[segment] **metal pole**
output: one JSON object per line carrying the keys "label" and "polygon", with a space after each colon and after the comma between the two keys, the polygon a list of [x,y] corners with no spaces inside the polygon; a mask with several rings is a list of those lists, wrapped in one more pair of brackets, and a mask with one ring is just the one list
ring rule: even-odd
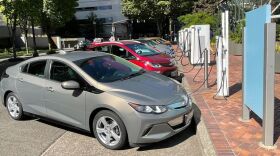
{"label": "metal pole", "polygon": [[243,101],[242,104],[243,102],[242,109],[242,121],[244,122],[248,122],[250,119],[250,110],[245,103],[245,93],[246,95],[245,88],[245,62],[244,63],[245,59],[245,45],[246,47],[245,39],[245,35],[246,29],[244,26],[243,31],[243,49],[242,64],[242,74],[243,72],[242,81],[242,95],[243,93],[242,100]]}
{"label": "metal pole", "polygon": [[265,147],[271,148],[275,148],[274,143],[274,89],[275,61],[275,51],[276,31],[276,24],[274,23],[268,23],[266,24],[265,25],[265,56],[264,60],[265,64],[264,69],[264,93],[263,98],[264,96],[264,104],[263,125],[263,142],[262,142]]}
{"label": "metal pole", "polygon": [[204,51],[204,79],[205,83],[204,84],[205,88],[208,88],[208,51],[206,48]]}

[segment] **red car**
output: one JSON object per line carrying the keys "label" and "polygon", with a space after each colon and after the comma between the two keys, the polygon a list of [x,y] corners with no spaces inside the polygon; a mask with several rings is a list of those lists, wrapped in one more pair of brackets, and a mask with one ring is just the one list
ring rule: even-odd
{"label": "red car", "polygon": [[169,56],[158,52],[139,42],[135,41],[119,41],[117,42],[105,42],[97,43],[95,42],[88,46],[87,50],[99,51],[113,54],[123,58],[147,70],[152,71],[171,77],[177,77],[178,75],[177,67],[176,67],[173,59]]}

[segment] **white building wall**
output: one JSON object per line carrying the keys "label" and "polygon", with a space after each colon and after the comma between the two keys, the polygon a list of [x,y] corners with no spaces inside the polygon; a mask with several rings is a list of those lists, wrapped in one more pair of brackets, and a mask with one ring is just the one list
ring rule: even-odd
{"label": "white building wall", "polygon": [[[101,18],[106,19],[105,23],[104,30],[106,34],[110,34],[112,30],[111,31],[112,22],[120,21],[124,20],[128,19],[121,13],[122,8],[121,7],[121,0],[79,0],[79,5],[76,9],[76,13],[75,15],[77,20],[84,20],[88,19],[88,16],[93,12],[99,19]],[[122,24],[118,25],[116,30],[116,34],[120,36],[124,36],[127,35],[127,29],[126,25]]]}

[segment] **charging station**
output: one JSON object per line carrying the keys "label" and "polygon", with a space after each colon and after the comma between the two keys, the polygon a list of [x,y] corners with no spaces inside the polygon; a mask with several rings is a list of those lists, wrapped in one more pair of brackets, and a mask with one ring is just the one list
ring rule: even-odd
{"label": "charging station", "polygon": [[[190,36],[190,42],[191,40],[190,49],[190,62],[192,65],[203,64],[204,62],[204,53],[207,53],[208,57],[209,58],[210,58],[210,29],[210,25],[194,25],[189,28]],[[210,63],[210,59],[207,62]]]}
{"label": "charging station", "polygon": [[185,47],[184,52],[185,52],[185,56],[189,56],[189,54],[191,50],[191,32],[189,28],[185,28],[187,29],[184,29],[185,33],[184,39],[185,37],[185,43],[184,41],[185,46],[183,47]]}
{"label": "charging station", "polygon": [[180,44],[178,44],[181,50],[183,50],[183,30],[181,30],[178,32],[179,36],[179,40],[178,43]]}
{"label": "charging station", "polygon": [[222,35],[217,37],[216,39],[217,53],[216,61],[217,67],[217,96],[222,96],[224,97],[229,96],[229,82],[228,78],[229,64],[229,51],[228,53],[229,45],[229,12],[228,10],[224,10],[222,13],[221,17],[222,27]]}

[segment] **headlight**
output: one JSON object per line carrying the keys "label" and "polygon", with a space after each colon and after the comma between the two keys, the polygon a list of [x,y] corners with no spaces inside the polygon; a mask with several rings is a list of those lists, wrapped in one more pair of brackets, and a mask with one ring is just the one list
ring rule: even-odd
{"label": "headlight", "polygon": [[186,94],[186,95],[182,97],[184,98],[186,105],[187,105],[191,107],[192,107],[192,103],[193,105],[191,97]]}
{"label": "headlight", "polygon": [[163,67],[159,64],[149,62],[145,62],[146,67],[147,66],[150,66],[154,68],[158,68]]}
{"label": "headlight", "polygon": [[137,111],[141,113],[154,114],[159,114],[163,113],[167,111],[167,107],[165,106],[155,106],[141,105],[133,103],[129,103],[129,105]]}

